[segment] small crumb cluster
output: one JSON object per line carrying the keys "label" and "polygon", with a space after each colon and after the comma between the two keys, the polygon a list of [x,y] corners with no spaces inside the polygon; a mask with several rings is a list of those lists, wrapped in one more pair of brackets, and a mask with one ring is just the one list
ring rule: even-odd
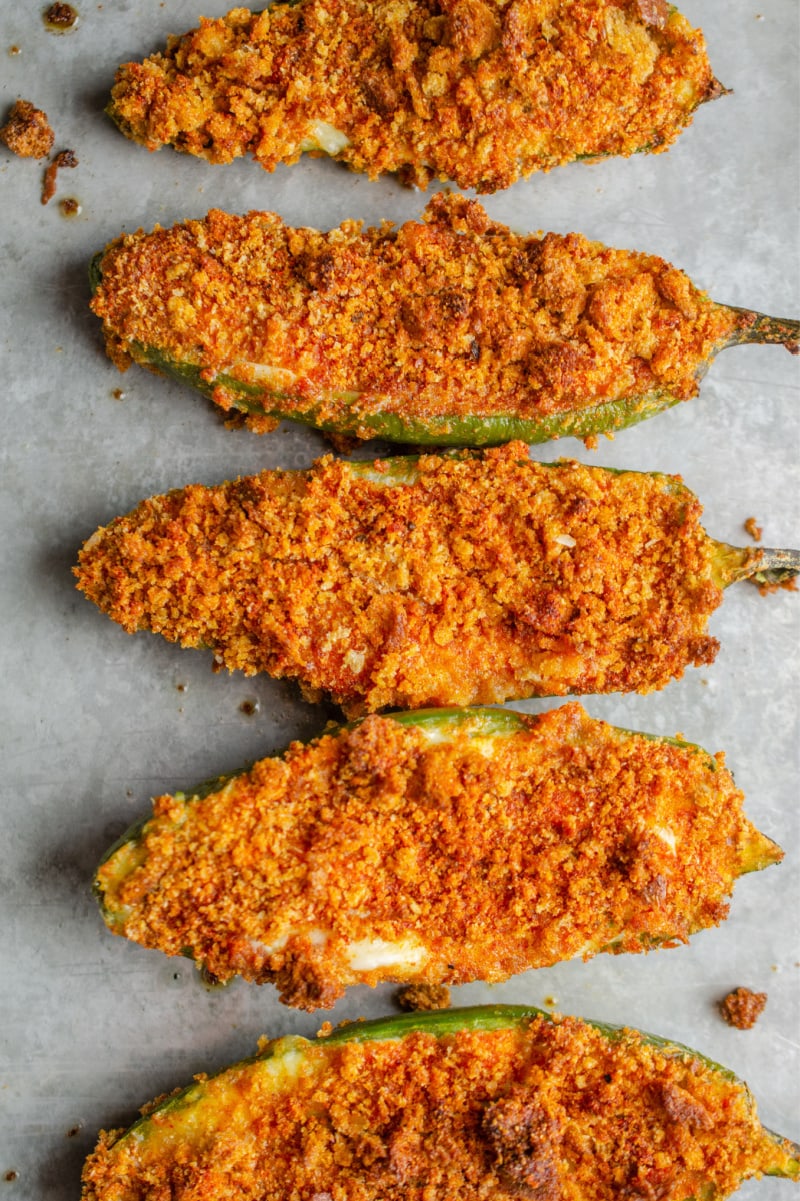
{"label": "small crumb cluster", "polygon": [[719,1006],[722,1017],[732,1027],[743,1030],[752,1028],[765,1008],[767,1001],[767,994],[756,992],[744,987],[738,987],[732,991],[721,1001]]}
{"label": "small crumb cluster", "polygon": [[[17,157],[43,159],[49,155],[54,144],[55,136],[44,111],[36,108],[30,101],[19,99],[14,104],[5,123],[0,130],[0,139]],[[57,173],[61,168],[73,168],[78,166],[78,158],[73,150],[65,149],[57,153],[47,166],[44,175],[41,197],[41,203],[46,206],[55,194]],[[64,215],[72,216],[80,210],[79,202],[72,200],[64,200],[61,207]]]}
{"label": "small crumb cluster", "polygon": [[761,541],[763,533],[763,528],[757,522],[755,517],[753,516],[747,518],[743,524],[743,527],[753,540],[757,542]]}
{"label": "small crumb cluster", "polygon": [[48,166],[45,172],[41,201],[43,205],[47,205],[56,192],[56,180],[58,171],[63,168],[73,168],[78,166],[78,160],[74,150],[68,149],[59,152]]}
{"label": "small crumb cluster", "polygon": [[395,994],[395,999],[399,1008],[406,1011],[428,1011],[446,1009],[450,1007],[451,1001],[450,989],[446,985],[421,983],[408,985],[398,989]]}
{"label": "small crumb cluster", "polygon": [[19,99],[13,105],[6,122],[0,129],[0,139],[12,153],[20,157],[42,159],[50,153],[54,142],[54,134],[45,112],[37,108],[29,100]]}

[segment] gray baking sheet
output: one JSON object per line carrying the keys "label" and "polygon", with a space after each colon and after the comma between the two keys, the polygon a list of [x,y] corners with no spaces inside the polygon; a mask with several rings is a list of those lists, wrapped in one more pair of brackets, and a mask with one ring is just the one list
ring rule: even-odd
{"label": "gray baking sheet", "polygon": [[[81,1],[79,28],[60,38],[45,31],[39,3],[2,5],[2,112],[20,95],[46,110],[56,131],[56,149],[73,148],[80,165],[59,175],[57,197],[45,208],[39,201],[43,165],[0,154],[4,308],[2,312],[2,747],[0,1055],[0,1199],[77,1199],[81,1164],[100,1128],[126,1124],[149,1098],[250,1053],[261,1033],[314,1032],[321,1022],[392,1011],[392,988],[352,989],[330,1014],[305,1015],[279,1006],[274,989],[241,983],[209,993],[190,964],[144,950],[106,933],[91,894],[92,870],[106,846],[162,792],[190,785],[318,732],[334,711],[302,703],[293,685],[212,673],[209,654],[181,650],[149,635],[127,636],[76,593],[70,572],[78,547],[95,528],[154,492],[196,481],[210,482],[272,466],[303,467],[329,448],[318,434],[288,424],[268,437],[226,430],[209,402],[136,368],[121,377],[104,356],[97,322],[88,311],[87,263],[92,253],[121,231],[203,214],[210,208],[276,210],[288,223],[328,228],[347,218],[400,221],[420,215],[426,197],[388,179],[372,183],[322,159],[266,174],[248,160],[218,168],[165,150],[154,156],[124,140],[102,113],[116,64],[158,48],[166,36],[226,10],[223,2]],[[454,990],[455,1003],[524,1002],[644,1028],[692,1044],[749,1080],[766,1124],[800,1139],[798,692],[800,595],[784,591],[768,597],[742,584],[730,591],[710,626],[723,645],[716,662],[653,695],[586,699],[588,712],[626,726],[685,737],[726,753],[754,821],[787,850],[783,864],[739,882],[727,923],[684,946],[643,956],[602,957],[526,974],[494,988],[473,985]],[[608,243],[662,253],[719,299],[779,315],[799,315],[798,152],[800,13],[796,0],[686,0],[682,10],[705,29],[716,74],[734,93],[706,106],[669,154],[572,166],[530,179],[484,201],[490,215],[521,230],[577,230]],[[746,544],[745,519],[755,516],[769,545],[800,544],[798,444],[800,364],[778,347],[741,347],[718,359],[696,399],[588,451],[571,439],[534,450],[536,458],[575,456],[596,464],[679,472],[705,503],[706,527],[715,538]],[[738,984],[769,993],[766,1010],[753,1030],[741,1033],[722,1024],[715,1002]],[[746,1184],[740,1196],[775,1201],[794,1195],[788,1181]],[[80,214],[67,220],[57,202],[67,196],[80,201]],[[529,702],[518,707],[538,712],[554,702]]]}

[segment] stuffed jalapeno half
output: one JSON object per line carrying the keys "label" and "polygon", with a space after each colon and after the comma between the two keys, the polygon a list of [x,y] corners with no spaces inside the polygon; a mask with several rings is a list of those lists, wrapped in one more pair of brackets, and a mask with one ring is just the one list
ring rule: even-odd
{"label": "stuffed jalapeno half", "polygon": [[291,1036],[264,1042],[258,1055],[212,1077],[201,1076],[183,1090],[154,1104],[129,1130],[104,1131],[84,1170],[82,1201],[285,1201],[289,1198],[371,1201],[392,1197],[402,1201],[616,1201],[620,1198],[710,1201],[731,1195],[745,1179],[764,1175],[800,1178],[800,1147],[761,1127],[750,1091],[732,1073],[685,1046],[630,1029],[550,1015],[522,1006],[495,1006],[353,1023],[315,1040]]}
{"label": "stuffed jalapeno half", "polygon": [[490,193],[534,172],[581,158],[666,150],[688,123],[699,104],[725,91],[712,75],[702,34],[664,0],[513,0],[404,0],[302,0],[253,13],[242,7],[170,41],[164,52],[120,67],[107,111],[125,135],[155,151],[164,144],[220,164],[249,153],[267,171],[306,152],[327,154],[372,177],[395,171],[404,182],[424,186],[433,178],[454,180],[462,187]]}
{"label": "stuffed jalapeno half", "polygon": [[501,981],[523,970],[602,951],[639,951],[680,940],[725,918],[735,878],[781,860],[780,848],[750,825],[724,759],[686,742],[634,733],[592,719],[574,702],[536,718],[501,709],[432,710],[367,718],[306,745],[295,743],[281,758],[270,758],[208,790],[155,798],[153,816],[129,830],[108,854],[97,872],[95,887],[108,928],[146,946],[191,957],[223,983],[234,975],[279,985],[284,1003],[308,1010],[333,1006],[348,985],[389,981],[433,984]]}
{"label": "stuffed jalapeno half", "polygon": [[697,393],[699,380],[718,351],[742,342],[777,342],[796,348],[800,324],[714,303],[681,272],[657,256],[606,247],[577,235],[522,236],[491,220],[477,202],[438,194],[419,221],[367,229],[352,221],[328,233],[289,228],[275,214],[255,212],[242,217],[213,211],[203,220],[121,237],[96,256],[92,264],[93,310],[102,319],[107,351],[123,371],[133,361],[192,385],[227,410],[243,412],[253,427],[264,431],[285,417],[342,435],[424,445],[487,445],[518,438],[532,444],[567,435],[590,438],[631,425]]}
{"label": "stuffed jalapeno half", "polygon": [[322,458],[309,471],[269,471],[215,487],[192,486],[150,499],[90,537],[79,554],[78,588],[130,633],[145,628],[186,646],[212,648],[217,666],[297,679],[309,700],[326,691],[352,716],[382,709],[493,703],[527,696],[659,689],[691,665],[710,663],[719,645],[705,628],[726,584],[744,575],[769,580],[796,574],[800,563],[797,553],[732,548],[708,538],[700,523],[701,505],[677,477],[589,467],[574,462],[532,463],[524,443],[482,451],[360,462]]}

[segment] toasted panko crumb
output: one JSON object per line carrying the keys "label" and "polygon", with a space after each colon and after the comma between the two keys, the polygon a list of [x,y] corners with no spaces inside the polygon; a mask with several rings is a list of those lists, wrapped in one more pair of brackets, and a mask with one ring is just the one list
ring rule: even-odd
{"label": "toasted panko crumb", "polygon": [[745,520],[742,526],[754,541],[758,542],[762,541],[763,529],[757,522],[755,517],[751,516]]}
{"label": "toasted panko crumb", "polygon": [[50,126],[45,112],[34,107],[33,103],[19,98],[12,107],[6,122],[0,129],[0,140],[16,155],[22,157],[45,158],[49,153],[54,143],[54,132]]}
{"label": "toasted panko crumb", "polygon": [[720,1013],[728,1025],[740,1029],[749,1029],[753,1027],[765,1008],[768,998],[766,993],[755,992],[740,986],[728,994],[719,1004]]}
{"label": "toasted panko crumb", "polygon": [[199,1198],[232,1201],[285,1201],[289,1198],[346,1201],[529,1201],[649,1199],[680,1201],[699,1195],[728,1196],[747,1178],[776,1167],[793,1171],[789,1146],[762,1130],[748,1090],[687,1050],[651,1045],[635,1031],[620,1031],[612,1038],[576,1018],[539,1019],[493,1031],[464,1029],[438,1037],[426,1031],[344,1044],[286,1039],[287,1075],[276,1078],[273,1059],[242,1065],[206,1082],[199,1097],[153,1117],[131,1137],[104,1132],[84,1168],[82,1201],[194,1201]]}
{"label": "toasted panko crumb", "polygon": [[165,144],[220,164],[249,153],[265,169],[296,161],[304,150],[325,151],[372,178],[389,171],[423,188],[435,176],[484,193],[507,187],[519,178],[578,158],[664,151],[690,122],[695,107],[723,90],[710,71],[703,35],[675,10],[637,0],[393,0],[305,0],[255,13],[241,7],[169,41],[166,51],[119,68],[108,110],[125,134],[153,150]]}
{"label": "toasted panko crumb", "polygon": [[186,646],[208,646],[227,669],[299,679],[304,688],[326,691],[350,713],[451,704],[494,703],[513,697],[613,691],[651,691],[682,675],[685,665],[711,663],[719,644],[704,632],[708,617],[723,597],[712,576],[711,544],[700,524],[701,505],[676,477],[590,468],[570,460],[550,465],[531,462],[525,444],[511,443],[476,456],[426,456],[361,465],[324,457],[308,472],[269,471],[211,488],[196,485],[151,499],[92,535],[79,554],[78,588],[129,632],[147,628]]}
{"label": "toasted panko crumb", "polygon": [[392,980],[423,986],[409,994],[418,1008],[434,1008],[447,1000],[432,985],[502,980],[523,970],[605,950],[639,952],[723,921],[734,881],[741,872],[779,860],[781,852],[751,826],[741,811],[742,796],[722,762],[691,746],[616,730],[592,719],[575,703],[539,717],[521,717],[522,730],[491,737],[477,718],[446,734],[377,716],[306,746],[295,742],[283,759],[266,759],[207,797],[156,797],[153,818],[100,867],[96,878],[106,921],[114,932],[172,955],[189,952],[223,981],[235,974],[279,985],[283,1002],[310,1010],[335,1003],[347,985]]}
{"label": "toasted panko crumb", "polygon": [[502,415],[535,421],[613,401],[691,398],[712,358],[751,317],[715,304],[680,271],[656,256],[605,247],[578,234],[522,236],[491,220],[478,202],[438,193],[420,220],[365,229],[353,220],[328,233],[287,227],[276,214],[253,212],[241,218],[214,209],[204,220],[120,237],[103,253],[92,309],[102,319],[108,353],[123,370],[132,362],[189,368],[194,382],[226,410],[239,406],[310,416],[316,425],[363,420],[362,438],[375,435],[369,420],[395,414],[423,425],[427,421]]}
{"label": "toasted panko crumb", "polygon": [[56,183],[58,171],[64,168],[74,168],[78,166],[78,160],[74,150],[67,149],[59,152],[48,166],[45,172],[41,201],[43,205],[48,204],[56,192]]}
{"label": "toasted panko crumb", "polygon": [[420,983],[407,985],[397,990],[395,994],[395,1001],[399,1008],[405,1011],[432,1011],[450,1008],[451,1002],[451,994],[448,986],[441,984]]}

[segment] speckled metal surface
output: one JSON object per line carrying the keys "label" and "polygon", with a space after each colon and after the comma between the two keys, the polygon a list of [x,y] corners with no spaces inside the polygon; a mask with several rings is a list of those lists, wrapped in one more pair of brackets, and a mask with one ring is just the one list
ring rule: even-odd
{"label": "speckled metal surface", "polygon": [[[2,446],[2,772],[0,1040],[0,1195],[22,1201],[77,1198],[81,1164],[100,1127],[125,1124],[149,1098],[251,1052],[259,1034],[310,1033],[322,1022],[391,1011],[392,988],[354,990],[330,1013],[303,1015],[279,1006],[274,989],[237,983],[222,992],[206,992],[193,968],[109,936],[89,891],[93,869],[104,848],[162,791],[187,786],[318,732],[333,711],[304,704],[291,685],[212,674],[208,654],[181,651],[152,636],[128,637],[75,592],[70,571],[78,547],[94,528],[149,494],[193,481],[212,482],[267,466],[303,467],[328,448],[317,434],[290,425],[267,437],[226,431],[208,401],[135,368],[121,377],[101,352],[98,324],[88,311],[88,257],[119,231],[204,214],[209,207],[274,209],[290,223],[329,227],[348,217],[401,221],[420,214],[425,198],[388,180],[373,184],[326,161],[307,161],[269,176],[247,161],[219,169],[166,151],[152,156],[123,139],[101,113],[117,62],[146,53],[195,23],[200,10],[187,0],[81,0],[79,27],[61,38],[45,31],[39,5],[2,3],[2,111],[21,95],[46,110],[56,131],[56,149],[74,148],[80,166],[60,174],[56,199],[40,206],[42,165],[1,153],[3,259],[2,370],[5,416]],[[475,985],[455,990],[455,1002],[520,1001],[649,1029],[694,1045],[749,1080],[766,1124],[800,1139],[798,699],[800,596],[784,591],[766,598],[744,584],[730,591],[711,625],[723,646],[716,663],[651,696],[588,698],[585,706],[596,717],[725,749],[754,821],[787,849],[784,864],[739,882],[728,923],[680,948],[638,957],[602,957],[525,975],[491,989]],[[682,10],[705,29],[716,74],[735,92],[705,107],[669,154],[564,168],[485,199],[489,214],[522,230],[577,230],[605,242],[663,253],[721,300],[781,315],[799,315],[798,150],[800,13],[795,0],[709,2],[686,0]],[[800,544],[798,425],[799,364],[778,347],[741,347],[723,355],[708,375],[700,397],[589,451],[571,441],[535,449],[538,458],[574,455],[599,464],[680,472],[705,503],[708,532],[730,542],[748,542],[742,523],[755,515],[768,545]],[[753,1031],[741,1032],[722,1024],[715,1002],[737,984],[768,992],[767,1008]],[[775,1201],[794,1195],[788,1181],[746,1184],[740,1196]],[[58,201],[78,198],[80,214],[64,219]],[[210,0],[202,11],[216,16],[226,5]]]}

